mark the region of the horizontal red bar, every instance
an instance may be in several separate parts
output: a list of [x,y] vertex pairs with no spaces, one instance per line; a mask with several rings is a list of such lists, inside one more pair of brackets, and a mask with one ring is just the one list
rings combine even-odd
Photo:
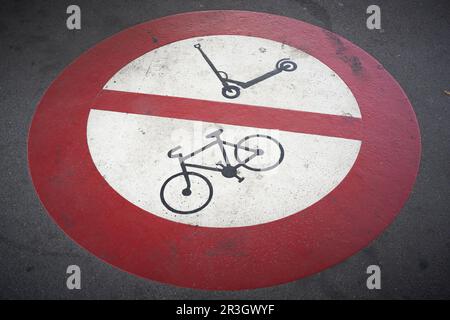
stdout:
[[266,107],[261,107],[231,103],[164,96],[108,90],[103,90],[94,102],[93,108],[104,110],[145,115],[191,120],[252,127],[287,131],[360,140],[362,136],[362,120],[358,118],[323,114]]

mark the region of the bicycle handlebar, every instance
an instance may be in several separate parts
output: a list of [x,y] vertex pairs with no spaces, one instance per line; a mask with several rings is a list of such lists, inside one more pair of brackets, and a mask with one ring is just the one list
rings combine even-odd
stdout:
[[169,149],[168,156],[170,158],[177,158],[182,156],[182,153],[179,153],[175,155],[173,155],[173,152],[178,150],[182,148],[181,146],[178,146],[174,148],[170,150]]

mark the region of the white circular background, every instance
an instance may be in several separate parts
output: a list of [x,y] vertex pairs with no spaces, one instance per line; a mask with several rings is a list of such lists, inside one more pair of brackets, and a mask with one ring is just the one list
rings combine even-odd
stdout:
[[[176,222],[207,227],[237,227],[255,225],[280,219],[301,211],[323,198],[343,180],[353,166],[360,149],[361,141],[326,136],[170,118],[106,111],[101,110],[94,105],[89,116],[87,130],[87,141],[92,158],[98,170],[111,187],[130,202],[148,212]],[[252,105],[263,108],[268,107],[350,117],[361,117],[357,102],[350,90],[338,75],[322,62],[300,50],[272,40],[243,36],[221,35],[187,39],[166,45],[147,53],[126,65],[109,80],[103,89],[129,92]],[[160,201],[160,186],[171,176],[181,171],[178,160],[167,158],[167,152],[178,145],[182,147],[179,151],[185,154],[193,151],[210,142],[205,135],[219,128],[223,129],[222,139],[236,143],[246,135],[265,134],[277,139],[283,146],[285,153],[284,161],[273,170],[262,172],[251,171],[241,168],[238,174],[246,179],[241,184],[235,179],[224,178],[219,172],[192,169],[208,178],[214,189],[213,199],[202,211],[188,215],[176,214],[166,209]],[[279,73],[273,77],[241,91],[239,98],[232,100],[224,98],[221,93],[222,86],[194,45],[200,43],[202,48],[219,70],[226,71],[230,78],[245,82],[273,69],[277,61],[288,57],[298,65],[297,71]],[[218,150],[209,149],[191,161],[196,164],[213,165],[222,159]],[[232,147],[228,152],[230,158],[234,159]]]

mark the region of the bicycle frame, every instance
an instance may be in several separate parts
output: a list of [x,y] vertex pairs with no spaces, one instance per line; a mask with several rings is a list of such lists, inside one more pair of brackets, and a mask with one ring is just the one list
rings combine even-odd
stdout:
[[[190,167],[199,169],[219,172],[223,172],[226,168],[230,168],[237,169],[251,160],[259,154],[259,149],[255,149],[247,147],[239,146],[237,144],[228,142],[220,138],[220,134],[224,131],[220,129],[206,136],[210,138],[214,137],[216,139],[208,144],[194,151],[189,154],[184,156],[180,154],[173,155],[173,152],[181,147],[177,147],[169,151],[168,156],[171,158],[178,158],[181,168],[187,184],[187,189],[190,189],[191,184],[189,179],[188,172],[187,168]],[[215,146],[217,144],[221,151],[225,165],[220,162],[216,164],[222,168],[215,167],[195,164],[191,163],[186,163],[186,159],[187,160]],[[227,153],[224,146],[228,146],[248,151],[253,153],[235,166],[231,166]],[[235,175],[234,175],[240,182],[244,179]]]

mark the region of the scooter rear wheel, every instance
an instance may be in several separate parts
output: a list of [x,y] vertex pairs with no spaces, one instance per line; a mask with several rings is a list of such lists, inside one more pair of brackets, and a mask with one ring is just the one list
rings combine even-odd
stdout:
[[284,59],[282,59],[277,62],[276,67],[279,71],[280,70],[288,72],[291,72],[297,69],[297,64],[294,62],[286,58]]

